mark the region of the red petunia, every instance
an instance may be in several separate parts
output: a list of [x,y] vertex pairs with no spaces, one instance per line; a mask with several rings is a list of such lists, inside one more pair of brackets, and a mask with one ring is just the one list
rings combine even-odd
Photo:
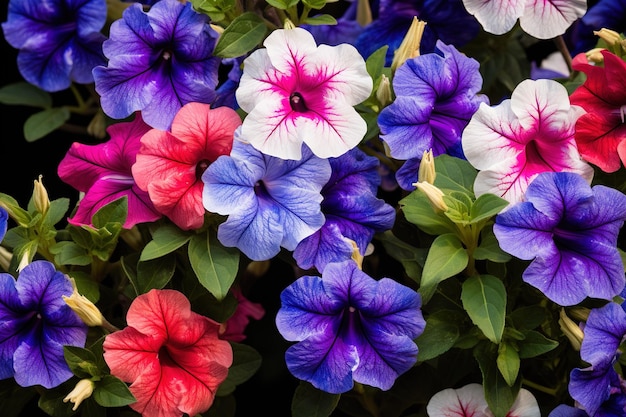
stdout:
[[233,359],[232,349],[229,342],[219,339],[220,324],[206,317],[191,311],[189,300],[179,291],[154,289],[149,292],[138,296],[131,305],[127,314],[128,327],[106,336],[104,343],[104,358],[113,375],[131,384],[129,388],[137,401],[129,406],[144,416],[157,417],[181,417],[184,413],[193,416],[208,410],[213,402],[217,388],[226,378]]
[[577,120],[575,138],[581,156],[588,161],[608,173],[617,171],[621,165],[626,163],[626,127],[624,120],[626,108],[626,64],[621,58],[606,50],[603,50],[604,66],[589,64],[584,53],[577,55],[573,61],[573,68],[586,74],[586,81],[571,94],[570,99],[571,103],[581,106],[587,113],[583,115]]

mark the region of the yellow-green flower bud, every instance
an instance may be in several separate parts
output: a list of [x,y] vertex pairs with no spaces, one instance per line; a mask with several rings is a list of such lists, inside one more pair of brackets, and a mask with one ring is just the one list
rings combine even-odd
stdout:
[[604,62],[604,58],[601,52],[602,50],[606,50],[606,48],[593,48],[585,53],[587,61],[590,63],[602,64]]
[[448,206],[443,199],[444,193],[439,188],[432,184],[425,182],[418,182],[413,184],[416,187],[426,195],[434,210],[438,213],[442,213],[448,210]]
[[73,412],[77,410],[79,406],[83,401],[91,396],[94,390],[95,386],[94,382],[89,379],[81,379],[74,388],[63,400],[64,403],[70,402],[74,404],[72,408]]
[[371,9],[369,0],[358,0],[357,7],[356,20],[363,28],[369,24],[373,21]]
[[430,184],[434,184],[436,174],[433,154],[432,149],[427,150],[429,151],[424,151],[423,156],[421,160],[418,172],[418,182],[425,182]]
[[106,130],[107,124],[105,116],[102,110],[98,110],[92,119],[89,123],[87,127],[87,132],[92,136],[101,140],[106,138],[107,134]]
[[593,33],[600,38],[605,41],[608,45],[612,46],[619,45],[621,46],[622,37],[619,33],[615,31],[610,29],[603,28],[598,31],[594,31]]
[[420,54],[419,50],[426,22],[420,21],[414,15],[412,23],[399,47],[395,52],[391,67],[392,71],[394,71],[408,59],[414,58]]
[[583,332],[577,324],[567,316],[563,307],[560,312],[560,317],[558,321],[560,327],[564,334],[567,338],[574,349],[578,351],[580,350],[582,341],[584,336]]
[[296,26],[291,20],[287,18],[285,20],[283,24],[284,29],[294,29]]
[[376,91],[376,96],[378,100],[382,107],[388,105],[392,100],[392,95],[391,84],[389,78],[384,74],[382,74],[380,83]]
[[46,214],[50,206],[50,203],[47,191],[43,185],[42,180],[42,175],[39,175],[39,179],[34,181],[34,186],[33,199],[34,205],[39,213]]
[[0,246],[0,266],[5,272],[9,272],[10,264],[13,254],[10,252],[5,248]]
[[66,304],[80,317],[83,322],[89,326],[102,326],[105,320],[97,307],[88,299],[79,293],[73,278],[69,278],[72,283],[73,289],[73,294],[69,297],[63,295],[62,297]]

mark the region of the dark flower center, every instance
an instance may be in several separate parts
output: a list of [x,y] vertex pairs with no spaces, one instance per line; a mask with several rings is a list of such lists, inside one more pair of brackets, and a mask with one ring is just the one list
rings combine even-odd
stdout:
[[195,174],[197,179],[201,179],[202,175],[211,163],[212,162],[207,159],[203,159],[198,162],[196,166],[196,170]]
[[304,99],[300,93],[296,92],[295,92],[290,95],[289,101],[292,109],[293,110],[299,112],[305,112],[309,109],[306,106]]

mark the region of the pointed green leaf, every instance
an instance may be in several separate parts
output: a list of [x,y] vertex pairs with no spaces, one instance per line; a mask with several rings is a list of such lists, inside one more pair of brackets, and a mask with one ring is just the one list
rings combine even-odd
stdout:
[[513,386],[519,374],[520,362],[520,358],[517,351],[513,346],[507,343],[501,343],[498,348],[497,366],[506,383],[510,386]]
[[332,15],[326,14],[322,14],[314,16],[308,17],[303,20],[302,23],[314,26],[323,25],[337,25],[337,20]]
[[110,223],[118,223],[123,224],[126,222],[128,210],[128,197],[124,196],[107,204],[99,209],[93,216],[92,219],[93,226],[98,229],[106,227]]
[[460,335],[459,324],[463,318],[458,312],[447,310],[440,310],[429,315],[426,321],[426,325],[422,334],[415,340],[418,347],[418,360],[421,361],[432,359],[444,353],[454,346]]
[[483,228],[481,232],[481,239],[479,245],[474,252],[474,258],[478,260],[489,260],[498,263],[503,263],[508,262],[512,257],[501,249],[497,240],[492,230],[492,224]]
[[67,345],[63,347],[64,357],[71,371],[78,377],[82,379],[100,376],[101,373],[97,365],[95,355],[87,349]]
[[472,224],[487,220],[499,213],[509,204],[508,201],[493,194],[488,193],[480,196],[475,200],[471,207],[470,216]]
[[556,341],[549,339],[539,332],[533,330],[524,331],[525,339],[519,342],[519,357],[523,359],[535,357],[548,352],[556,348],[560,344]]
[[173,252],[188,242],[191,238],[193,234],[184,231],[172,224],[164,224],[154,231],[152,238],[154,238],[144,248],[141,254],[140,261],[145,261],[157,258]]
[[305,382],[300,382],[295,391],[291,406],[291,415],[294,417],[326,417],[330,416],[337,406],[341,395],[337,394],[330,394],[315,388],[310,384]]
[[495,417],[506,417],[518,395],[521,385],[521,377],[518,377],[513,386],[508,385],[502,376],[496,364],[497,352],[493,347],[495,346],[489,342],[484,341],[474,349],[474,355],[479,364],[483,379],[483,387],[486,400],[490,410],[492,411]]
[[176,258],[172,253],[159,258],[147,261],[142,261],[138,262],[137,267],[135,281],[136,290],[138,294],[146,293],[153,289],[162,289],[167,285],[173,276],[176,268]]
[[266,0],[268,4],[272,6],[282,10],[286,10],[297,5],[299,1],[300,0]]
[[417,226],[425,232],[431,235],[442,235],[448,233],[454,232],[458,229],[453,222],[444,214],[435,212],[431,204],[425,194],[418,190],[415,190],[398,202],[407,221]]
[[377,238],[383,245],[388,254],[402,264],[407,275],[411,278],[418,282],[420,281],[423,266],[426,258],[427,252],[427,248],[417,248],[404,242],[396,237],[392,231],[387,231],[377,236]]
[[268,30],[261,17],[252,12],[246,12],[236,18],[228,25],[220,36],[214,51],[214,55],[224,58],[235,58],[246,54],[262,43]]
[[306,6],[311,8],[312,9],[318,10],[322,8],[326,5],[327,1],[328,0],[302,0],[302,3]]
[[132,403],[136,401],[135,397],[132,394],[125,383],[119,379],[111,375],[105,375],[101,380],[96,382],[93,397],[98,404],[104,407],[121,407]]
[[262,360],[261,355],[253,348],[245,344],[230,342],[233,349],[233,363],[229,370],[227,378],[219,387],[217,395],[223,396],[231,393],[235,390],[236,386],[243,383],[252,377],[259,370]]
[[457,236],[453,234],[447,233],[436,237],[430,247],[423,269],[419,292],[421,293],[424,305],[426,304],[435,291],[437,286],[440,282],[461,272],[467,267],[469,258],[466,250]]
[[437,175],[434,184],[442,190],[455,190],[473,196],[473,186],[477,171],[468,161],[445,154],[442,154],[434,158],[435,168]]
[[205,288],[219,300],[222,300],[227,294],[231,286],[235,279],[238,269],[240,252],[235,248],[225,248],[211,233],[194,235],[190,241],[188,251],[189,257],[192,267],[200,282]]
[[21,105],[46,109],[52,107],[52,98],[50,94],[42,90],[27,82],[18,82],[3,86],[0,90],[0,103],[8,105]]
[[73,265],[84,266],[88,265],[92,262],[92,258],[86,249],[71,241],[61,241],[50,248],[50,251],[54,256],[55,263],[59,265]]
[[29,142],[33,142],[44,137],[57,129],[66,123],[70,117],[70,113],[68,109],[64,107],[59,108],[50,108],[34,114],[27,119],[24,125],[24,137]]
[[473,323],[478,326],[485,336],[495,344],[499,344],[504,330],[506,307],[506,290],[502,281],[494,276],[485,275],[471,277],[463,283],[461,297],[464,309],[466,310]]

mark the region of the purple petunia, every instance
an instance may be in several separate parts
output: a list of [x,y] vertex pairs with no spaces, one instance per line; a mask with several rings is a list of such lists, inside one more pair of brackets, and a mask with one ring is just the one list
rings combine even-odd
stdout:
[[377,157],[367,156],[361,149],[356,148],[339,157],[329,159],[332,170],[331,178],[321,191],[323,198],[321,208],[326,220],[321,229],[300,241],[293,254],[300,268],[307,269],[314,267],[321,272],[327,264],[350,259],[354,248],[346,238],[356,242],[362,256],[375,233],[391,229],[395,220],[395,209],[383,200],[377,198],[376,194],[381,178],[377,170],[379,164]]
[[9,0],[7,21],[1,24],[5,38],[10,45],[19,50],[17,61],[19,71],[25,80],[45,91],[54,92],[69,88],[72,82],[88,84],[93,82],[92,70],[95,66],[104,64],[105,58],[101,49],[105,37],[100,31],[105,25],[107,13],[107,5],[105,0]]
[[123,17],[112,24],[110,30],[110,38],[102,44],[104,53],[109,60],[107,66],[97,66],[93,72],[96,90],[101,97],[102,110],[111,118],[123,119],[140,110],[144,121],[153,128],[168,130],[178,110],[185,104],[191,102],[212,103],[215,99],[220,59],[212,54],[218,35],[210,26],[208,16],[194,11],[190,2],[184,3],[174,0],[160,0],[145,13],[140,3],[131,4],[123,13]]
[[351,390],[354,381],[387,390],[391,388],[397,377],[411,368],[417,361],[418,348],[413,340],[423,332],[425,325],[421,310],[421,299],[417,292],[389,278],[383,278],[377,281],[359,269],[353,260],[327,264],[321,276],[303,276],[286,288],[281,294],[281,306],[276,317],[276,323],[279,331],[286,340],[299,342],[286,349],[286,365],[294,376],[310,383],[318,389],[331,393],[342,393]]
[[56,270],[53,264],[47,261],[35,261],[22,269],[17,280],[9,273],[0,273],[0,379],[14,378],[17,384],[24,387],[38,385],[48,388],[56,387],[67,380],[73,375],[64,358],[63,345],[84,347],[88,328],[63,300],[62,296],[70,296],[73,292],[73,286],[67,276]]
[[406,190],[416,189],[412,184],[416,182],[419,163],[424,152],[432,148],[434,157],[445,153],[462,158],[461,135],[473,115],[482,103],[488,103],[488,97],[478,94],[482,86],[482,77],[479,71],[479,63],[459,52],[452,46],[437,42],[438,52],[418,56],[405,62],[396,72],[393,81],[393,86],[396,97],[393,103],[382,110],[378,119],[382,140],[389,146],[390,154],[394,159],[407,160],[397,173],[396,178],[401,187]]
[[3,240],[8,228],[8,212],[5,208],[0,206],[0,242]]
[[618,234],[626,218],[626,195],[615,189],[600,185],[591,188],[586,180],[578,174],[569,172],[546,172],[538,175],[527,188],[524,201],[516,204],[496,216],[493,230],[501,248],[510,254],[524,260],[533,260],[522,275],[523,280],[541,291],[554,302],[564,306],[577,304],[588,297],[610,300],[621,292],[625,284],[624,268],[617,246]]
[[325,159],[315,157],[307,146],[302,147],[302,160],[286,160],[265,155],[250,145],[239,140],[241,132],[240,127],[235,133],[235,139],[230,156],[222,155],[208,167],[202,176],[204,184],[202,199],[204,207],[210,212],[228,216],[227,220],[218,227],[218,238],[224,246],[238,248],[252,260],[267,260],[278,254],[281,247],[293,251],[299,242],[319,229],[325,223],[320,204],[322,200],[321,189],[327,182],[331,173],[330,163]]
[[[590,416],[623,416],[626,411],[626,384],[613,366],[621,352],[619,347],[626,337],[626,313],[619,304],[611,302],[600,308],[592,309],[585,324],[584,333],[580,351],[581,359],[591,365],[586,368],[575,368],[570,375],[569,391],[571,395]],[[613,414],[612,410],[618,411]]]

